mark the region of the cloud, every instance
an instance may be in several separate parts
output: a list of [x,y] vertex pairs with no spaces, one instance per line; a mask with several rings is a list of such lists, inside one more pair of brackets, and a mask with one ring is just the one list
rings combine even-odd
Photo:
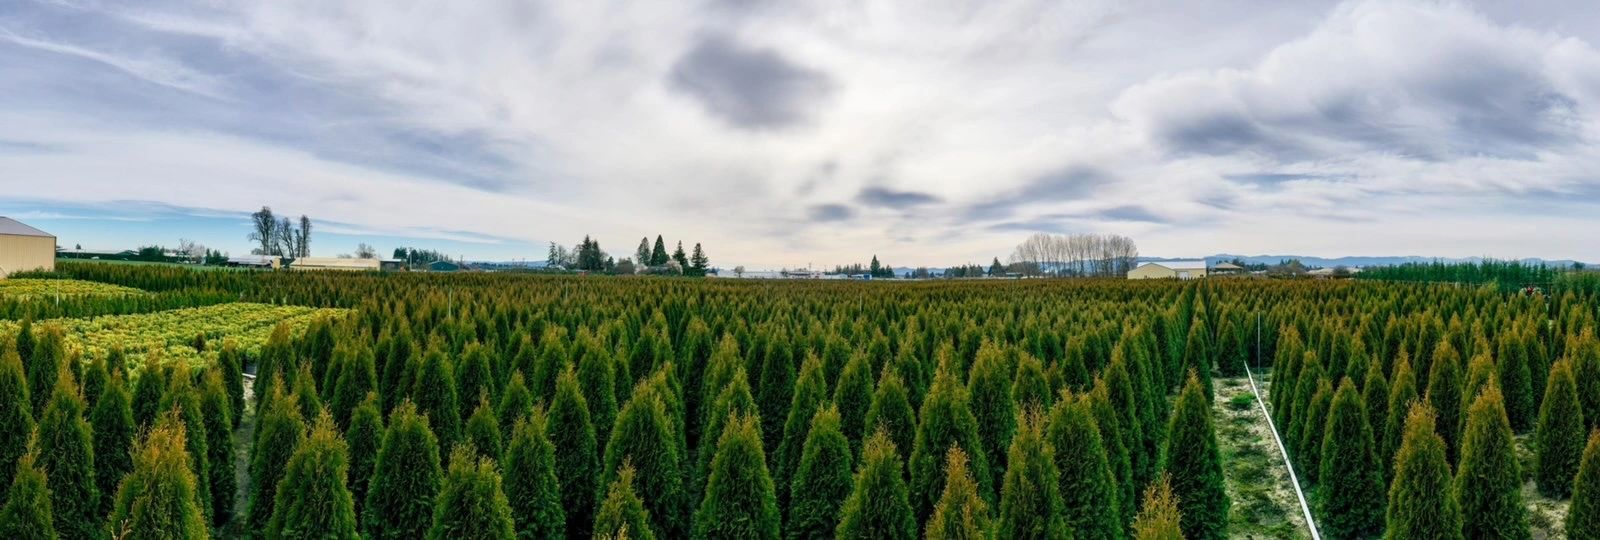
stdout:
[[1019,208],[1024,206],[1068,202],[1087,199],[1093,196],[1098,188],[1115,181],[1111,175],[1095,167],[1084,165],[1071,165],[1030,179],[1020,187],[968,206],[964,214],[967,219],[987,220],[1008,218]]
[[845,205],[839,204],[823,204],[809,207],[807,213],[809,219],[816,221],[830,222],[843,221],[848,220],[854,217],[855,211],[851,208]]
[[940,198],[931,194],[913,191],[897,191],[879,187],[870,187],[862,190],[856,197],[856,201],[872,206],[885,207],[897,209],[902,209],[941,202]]
[[159,56],[133,57],[121,56],[71,44],[22,36],[8,28],[0,25],[0,41],[31,49],[73,57],[106,65],[147,82],[217,99],[224,99],[221,82],[215,77],[192,70],[184,65]]
[[780,129],[803,123],[813,115],[832,90],[833,83],[826,74],[795,64],[775,50],[749,47],[725,36],[709,35],[703,37],[673,66],[670,78],[672,87],[698,101],[709,113],[734,126],[745,129]]

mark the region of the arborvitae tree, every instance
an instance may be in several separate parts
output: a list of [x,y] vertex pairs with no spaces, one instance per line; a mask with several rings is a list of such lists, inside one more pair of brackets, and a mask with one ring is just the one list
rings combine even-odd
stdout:
[[467,444],[456,446],[452,452],[449,471],[438,494],[432,525],[427,534],[428,540],[460,539],[505,540],[515,537],[510,505],[501,487],[501,479],[493,460],[481,456]]
[[1031,354],[1022,354],[1018,359],[1012,390],[1012,401],[1019,407],[1024,409],[1030,406],[1037,407],[1043,410],[1050,410],[1052,403],[1052,397],[1053,391],[1045,376],[1041,362]]
[[1292,402],[1286,415],[1285,444],[1292,457],[1298,459],[1298,443],[1307,430],[1309,409],[1313,398],[1325,378],[1325,372],[1317,355],[1308,351],[1299,374],[1299,379],[1296,383]]
[[1300,440],[1296,444],[1296,451],[1293,457],[1302,470],[1301,476],[1307,483],[1315,485],[1319,481],[1322,443],[1329,411],[1331,407],[1334,391],[1327,378],[1319,382],[1317,390],[1308,405],[1304,419],[1305,423]]
[[113,511],[104,531],[95,531],[92,538],[104,535],[133,539],[174,539],[203,540],[209,536],[197,493],[198,480],[189,465],[183,424],[174,413],[169,413],[146,433],[143,440],[132,452],[133,469],[120,485]]
[[[1363,387],[1361,387],[1362,399],[1366,407],[1366,416],[1373,435],[1373,448],[1374,458],[1381,463],[1388,456],[1382,453],[1383,431],[1388,415],[1388,402],[1390,390],[1388,380],[1383,373],[1382,362],[1374,361],[1369,364]],[[1380,475],[1380,482],[1384,477]]]
[[853,454],[848,440],[841,430],[840,412],[836,406],[829,406],[818,411],[811,421],[803,452],[790,488],[791,494],[784,536],[791,539],[816,539],[831,538],[838,521],[839,510],[852,488],[850,466]]
[[1145,492],[1142,507],[1133,524],[1133,537],[1137,540],[1183,540],[1184,536],[1181,525],[1182,519],[1179,501],[1170,486],[1170,478],[1164,474],[1151,483]]
[[352,347],[341,347],[334,355],[345,358],[340,367],[340,372],[334,386],[330,405],[337,425],[343,429],[348,429],[354,409],[359,406],[369,393],[378,390],[375,360],[371,350],[364,346]]
[[857,455],[864,433],[865,419],[873,401],[874,385],[869,363],[863,353],[852,354],[840,373],[835,388],[833,399],[838,408],[841,431],[850,443],[851,455]]
[[1143,414],[1139,407],[1142,403],[1132,385],[1132,380],[1127,370],[1127,360],[1113,362],[1103,369],[1101,379],[1095,384],[1105,386],[1112,409],[1117,412],[1119,425],[1129,457],[1132,486],[1136,491],[1156,474],[1158,456],[1145,447],[1145,432],[1155,428],[1143,425]]
[[977,485],[968,467],[966,453],[956,446],[952,446],[947,454],[946,463],[947,478],[944,491],[926,528],[926,538],[956,540],[981,540],[989,538],[990,522],[988,504],[977,494]]
[[500,459],[503,451],[503,438],[499,427],[500,421],[495,415],[494,409],[489,405],[487,393],[481,394],[478,406],[467,421],[465,432],[465,441],[480,455],[495,460]]
[[1462,421],[1462,397],[1461,393],[1463,385],[1459,356],[1448,340],[1440,342],[1434,353],[1429,374],[1427,399],[1435,412],[1440,436],[1445,440],[1447,460],[1454,464],[1457,460]]
[[[618,411],[615,389],[614,371],[615,366],[611,356],[600,346],[586,346],[581,357],[577,362],[576,375],[583,399],[592,418],[597,448],[605,448]],[[582,333],[579,338],[581,344],[591,344],[595,338]]]
[[160,403],[166,387],[166,382],[162,368],[147,364],[146,368],[139,371],[135,382],[131,399],[131,407],[136,426],[142,429],[147,428],[152,425],[160,412]]
[[233,413],[230,418],[236,428],[244,415],[243,368],[244,356],[233,339],[225,339],[216,361],[216,365],[220,371],[225,390],[229,399],[229,410]]
[[1323,531],[1335,538],[1361,538],[1378,536],[1383,526],[1383,479],[1373,447],[1373,433],[1367,418],[1367,410],[1350,378],[1346,376],[1333,396],[1320,449],[1320,489]]
[[1414,403],[1408,410],[1404,437],[1395,459],[1395,477],[1389,489],[1386,522],[1386,535],[1390,538],[1430,538],[1463,539],[1461,510],[1451,489],[1451,472],[1446,457],[1444,440],[1437,434],[1433,410],[1425,403]]
[[1059,490],[1059,473],[1055,465],[1056,457],[1054,450],[1047,441],[1044,432],[1045,419],[1038,409],[1018,414],[1017,431],[1008,450],[1010,466],[1005,474],[1000,506],[997,536],[1003,538],[1032,538],[1051,539],[1069,536],[1070,532],[1062,516],[1063,504]]
[[[704,495],[694,516],[693,538],[753,538],[778,539],[781,519],[775,497],[773,483],[766,471],[766,460],[761,446],[759,422],[755,416],[732,417],[721,434]],[[816,371],[820,380],[821,366],[817,360]]]
[[543,409],[536,409],[532,413],[517,420],[512,429],[512,438],[506,450],[504,462],[504,491],[510,506],[518,537],[527,539],[560,538],[568,532],[566,513],[562,506],[562,489],[590,491],[588,485],[562,486],[556,474],[556,448],[551,442],[547,432],[549,428],[547,417]]
[[133,463],[129,450],[135,443],[135,429],[127,391],[121,373],[113,374],[104,389],[88,419],[93,431],[95,462],[96,486],[101,494],[98,515],[109,514],[118,487],[124,476],[132,470]]
[[190,456],[190,462],[199,481],[197,485],[197,494],[200,499],[203,513],[209,519],[215,519],[212,507],[213,502],[210,485],[212,475],[207,445],[209,437],[206,430],[204,413],[199,392],[195,387],[191,371],[186,363],[178,363],[171,374],[168,389],[162,400],[162,410],[179,410],[178,417],[184,422]]
[[1387,403],[1387,418],[1384,424],[1382,438],[1379,442],[1379,460],[1383,465],[1386,479],[1392,480],[1394,476],[1394,457],[1403,440],[1405,424],[1412,404],[1417,400],[1416,383],[1406,355],[1402,354],[1394,366],[1394,375]]
[[1065,355],[1057,366],[1062,384],[1076,391],[1086,390],[1092,382],[1091,376],[1086,365],[1087,338],[1081,334],[1069,338]]
[[1220,327],[1217,338],[1215,356],[1219,375],[1226,377],[1238,377],[1245,373],[1246,363],[1248,356],[1246,348],[1239,331],[1231,320],[1224,320]]
[[651,529],[649,512],[635,490],[634,485],[636,471],[629,463],[625,462],[615,475],[615,479],[610,482],[606,495],[597,511],[593,526],[594,538],[601,539],[625,539],[654,540],[655,536]]
[[[296,364],[296,353],[290,339],[290,327],[285,323],[277,324],[258,354],[256,374],[252,392],[257,402],[255,410],[259,411],[271,408],[266,401],[274,397],[269,388],[275,379],[281,377],[285,385],[285,394],[291,392]],[[136,389],[134,396],[135,418],[143,423],[139,406],[140,392]]]
[[388,413],[403,399],[409,396],[412,385],[406,378],[407,374],[412,371],[415,362],[413,358],[414,351],[412,337],[404,324],[400,325],[398,331],[393,335],[383,363],[379,395],[382,400],[383,412]]
[[[761,357],[763,361],[760,366],[759,381],[753,388],[761,417],[774,419],[786,417],[785,411],[791,402],[796,380],[795,365],[788,337],[781,334],[768,340]],[[764,447],[776,449],[781,444],[782,426],[774,422],[763,426]]]
[[650,511],[653,532],[662,537],[673,538],[682,537],[688,533],[685,508],[683,482],[683,461],[677,452],[676,436],[673,431],[673,422],[660,395],[645,385],[640,385],[618,415],[612,434],[605,451],[603,483],[609,485],[626,459],[639,471],[639,489],[651,497],[645,501]]
[[348,469],[348,448],[345,441],[339,437],[330,414],[326,410],[317,420],[309,437],[297,447],[277,488],[274,512],[265,535],[270,538],[357,538],[357,521],[352,498],[346,484]]
[[1204,393],[1204,388],[1198,377],[1192,374],[1174,406],[1168,432],[1169,436],[1164,454],[1164,469],[1170,476],[1173,491],[1178,498],[1185,538],[1193,540],[1221,539],[1227,535],[1229,500],[1225,490],[1220,456],[1211,419],[1209,402]]
[[[988,457],[990,485],[999,485],[1005,476],[1008,451],[1016,424],[1016,409],[1011,394],[1011,384],[1013,373],[1008,367],[1005,356],[1007,352],[991,342],[986,342],[980,349],[969,374],[967,392],[970,398],[970,408],[979,428],[977,432],[984,456]],[[919,499],[930,513],[942,489]],[[935,452],[930,458],[942,465],[943,452]]]
[[1513,435],[1497,383],[1490,383],[1474,401],[1468,412],[1466,429],[1462,442],[1462,456],[1453,487],[1464,520],[1463,535],[1474,538],[1530,538],[1520,492],[1521,478]]
[[27,444],[34,427],[28,384],[20,357],[15,347],[8,344],[0,358],[0,480],[13,478],[15,464],[27,451]]
[[1522,353],[1523,349],[1507,335],[1502,335],[1499,346],[1497,378],[1505,400],[1506,412],[1513,430],[1517,432],[1525,432],[1532,427],[1537,411],[1535,406],[1532,382],[1527,359]]
[[84,369],[81,390],[86,404],[85,411],[94,411],[96,401],[101,394],[110,376],[103,358],[97,358],[87,363]]
[[[29,384],[29,392],[32,402],[32,412],[34,416],[42,418],[42,414],[52,399],[52,395],[57,385],[57,379],[64,368],[65,352],[63,343],[64,337],[59,327],[47,326],[38,333],[43,336],[36,336],[37,344],[32,347],[32,355],[24,358]],[[64,524],[61,531],[70,534],[72,526]]]
[[727,422],[731,416],[757,415],[757,407],[744,374],[743,368],[735,368],[735,374],[727,385],[712,402],[708,412],[715,416],[708,418],[703,433],[704,438],[697,449],[696,474],[690,493],[700,492],[711,471],[716,445]]
[[569,538],[588,538],[597,502],[599,469],[594,427],[590,420],[589,409],[579,386],[576,370],[570,365],[557,377],[554,395],[549,411],[548,437],[556,449],[554,466],[566,519],[566,533]]
[[442,474],[437,440],[429,427],[429,419],[417,412],[416,406],[407,401],[398,405],[390,417],[368,492],[362,516],[364,536],[377,539],[412,539],[424,537],[433,523],[434,502],[440,488]]
[[1540,493],[1553,498],[1566,498],[1570,493],[1574,478],[1579,468],[1584,444],[1584,420],[1571,367],[1571,362],[1564,360],[1552,366],[1541,407],[1535,438],[1535,479]]
[[320,416],[325,407],[324,407],[309,363],[302,362],[299,367],[292,383],[293,391],[292,396],[299,408],[302,418],[309,422]]
[[1568,538],[1575,539],[1600,538],[1600,431],[1593,431],[1589,436],[1583,455],[1582,463],[1574,483],[1572,494],[1572,500],[1565,522],[1565,531]]
[[345,434],[349,452],[348,486],[356,513],[359,518],[362,514],[384,435],[384,429],[379,399],[375,392],[369,392],[366,398],[352,413],[349,427]]
[[777,450],[777,459],[774,466],[775,470],[771,477],[777,490],[782,490],[778,498],[782,507],[788,507],[789,485],[800,460],[811,419],[827,399],[827,384],[824,378],[822,359],[814,355],[808,355],[802,367],[794,391],[783,430],[783,439]]
[[[60,373],[48,404],[39,420],[37,430],[38,466],[46,473],[57,530],[66,538],[91,538],[97,535],[101,518],[95,474],[92,429],[83,417],[84,404],[77,387],[64,367]],[[43,353],[51,340],[47,336],[35,352],[36,356]]]
[[[841,508],[838,526],[835,531],[835,538],[843,540],[890,539],[914,539],[917,533],[917,525],[908,496],[899,454],[885,430],[879,429],[864,442],[862,459],[855,475],[853,489]],[[935,385],[939,385],[937,375]]]
[[[454,372],[443,352],[434,349],[423,356],[411,395],[417,411],[427,417],[430,430],[437,436],[440,447],[451,447],[462,438],[462,420]],[[475,395],[469,399],[478,399]]]
[[[229,398],[220,370],[207,370],[204,374],[204,384],[200,397],[200,401],[206,438],[206,447],[209,476],[208,480],[212,511],[211,518],[214,525],[220,527],[232,519],[236,490],[236,472],[234,466],[233,424]],[[103,455],[97,453],[97,470],[105,465]]]
[[45,474],[35,465],[36,455],[29,453],[15,463],[16,473],[7,493],[4,503],[0,508],[0,537],[11,539],[29,539],[52,540],[57,538],[50,499],[50,495]]
[[1106,386],[1102,380],[1096,380],[1092,389],[1084,398],[1088,404],[1088,410],[1092,414],[1106,450],[1108,463],[1119,490],[1117,500],[1130,502],[1118,508],[1121,512],[1119,523],[1126,524],[1131,517],[1135,492],[1133,485],[1130,457],[1124,441],[1126,437],[1120,426],[1118,416],[1111,405]]
[[12,344],[25,365],[29,365],[36,345],[36,337],[33,327],[33,321],[31,316],[24,318],[18,327]]
[[1119,498],[1119,489],[1106,453],[1102,436],[1095,423],[1088,398],[1075,398],[1067,390],[1050,412],[1046,441],[1055,449],[1055,464],[1059,472],[1060,485],[1058,490],[1063,500],[1063,517],[1067,527],[1074,532],[1074,537],[1088,539],[1117,539],[1123,537],[1123,506]]
[[271,385],[272,396],[265,402],[269,408],[257,413],[255,438],[250,466],[250,494],[247,526],[251,530],[266,530],[273,514],[278,485],[294,452],[304,440],[306,428],[295,397],[284,397],[281,379]]
[[1592,332],[1586,331],[1568,345],[1567,354],[1574,362],[1573,368],[1580,394],[1580,398],[1589,429],[1600,427],[1600,340],[1596,340]]
[[[917,421],[916,411],[911,407],[905,386],[899,375],[888,369],[884,369],[876,385],[871,403],[863,422],[862,442],[870,434],[881,428],[885,429],[897,449],[911,449],[916,437]],[[860,455],[859,446],[853,446],[853,455]]]
[[473,406],[486,396],[490,403],[498,402],[497,384],[495,384],[488,354],[483,346],[477,343],[469,343],[463,353],[460,360],[454,367],[458,398],[461,405],[459,413],[464,422],[474,411]]
[[921,409],[914,447],[910,460],[912,495],[917,516],[929,516],[943,491],[945,455],[951,445],[959,445],[969,454],[979,485],[980,492],[988,501],[993,497],[988,475],[982,472],[990,470],[978,431],[977,421],[968,405],[967,391],[959,382],[946,361],[937,370],[933,383]]
[[1214,353],[1212,349],[1210,333],[1203,317],[1196,317],[1191,325],[1185,343],[1183,366],[1184,372],[1192,372],[1196,374],[1203,388],[1205,397],[1209,401],[1214,395],[1211,372],[1213,363]]
[[502,434],[512,433],[513,427],[517,421],[531,415],[534,410],[534,399],[526,384],[521,372],[514,372],[496,407],[496,415],[500,421],[500,430]]

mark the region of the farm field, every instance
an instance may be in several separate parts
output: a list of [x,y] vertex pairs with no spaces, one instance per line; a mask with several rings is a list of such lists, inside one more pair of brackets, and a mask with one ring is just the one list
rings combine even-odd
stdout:
[[[1421,283],[1285,280],[1138,281],[1096,280],[813,282],[467,274],[213,273],[137,265],[66,264],[63,275],[160,291],[208,290],[240,300],[137,314],[34,321],[0,321],[0,397],[39,421],[0,423],[0,474],[46,480],[55,524],[89,536],[134,524],[127,502],[149,496],[193,519],[191,531],[220,537],[277,536],[292,525],[394,539],[473,529],[488,537],[814,538],[1028,537],[1183,538],[1305,538],[1311,536],[1266,419],[1277,424],[1322,536],[1417,538],[1436,523],[1474,535],[1500,526],[1538,537],[1579,536],[1600,501],[1600,441],[1588,436],[1600,417],[1600,342],[1595,339],[1600,291],[1590,282],[1556,282],[1540,295]],[[68,437],[49,436],[53,450],[30,457],[23,442],[34,425],[42,435],[80,428],[95,434],[75,453]],[[134,449],[131,461],[95,459],[93,474],[69,475],[102,449]],[[151,346],[164,358],[200,359],[138,369]],[[1262,384],[1264,414],[1245,380],[1247,365]],[[109,362],[113,345],[122,345],[127,359]],[[142,492],[144,484],[188,488]]]
[[61,279],[0,279],[0,298],[21,301],[36,299],[98,297],[141,295],[146,293],[140,289],[90,281]]

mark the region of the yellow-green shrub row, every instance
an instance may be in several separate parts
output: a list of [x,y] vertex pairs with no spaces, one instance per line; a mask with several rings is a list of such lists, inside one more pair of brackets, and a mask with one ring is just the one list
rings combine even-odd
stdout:
[[0,298],[19,300],[59,297],[105,297],[148,294],[145,291],[130,287],[98,282],[66,279],[2,279],[0,283]]

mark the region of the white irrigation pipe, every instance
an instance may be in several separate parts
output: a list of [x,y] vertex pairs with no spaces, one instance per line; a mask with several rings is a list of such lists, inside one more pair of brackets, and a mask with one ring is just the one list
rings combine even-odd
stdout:
[[1290,459],[1273,421],[1272,416],[1260,394],[1248,365],[1246,365],[1247,378],[1258,405],[1267,422],[1289,475],[1289,479],[1297,497],[1307,523],[1312,540],[1321,540],[1310,508],[1302,491]]

